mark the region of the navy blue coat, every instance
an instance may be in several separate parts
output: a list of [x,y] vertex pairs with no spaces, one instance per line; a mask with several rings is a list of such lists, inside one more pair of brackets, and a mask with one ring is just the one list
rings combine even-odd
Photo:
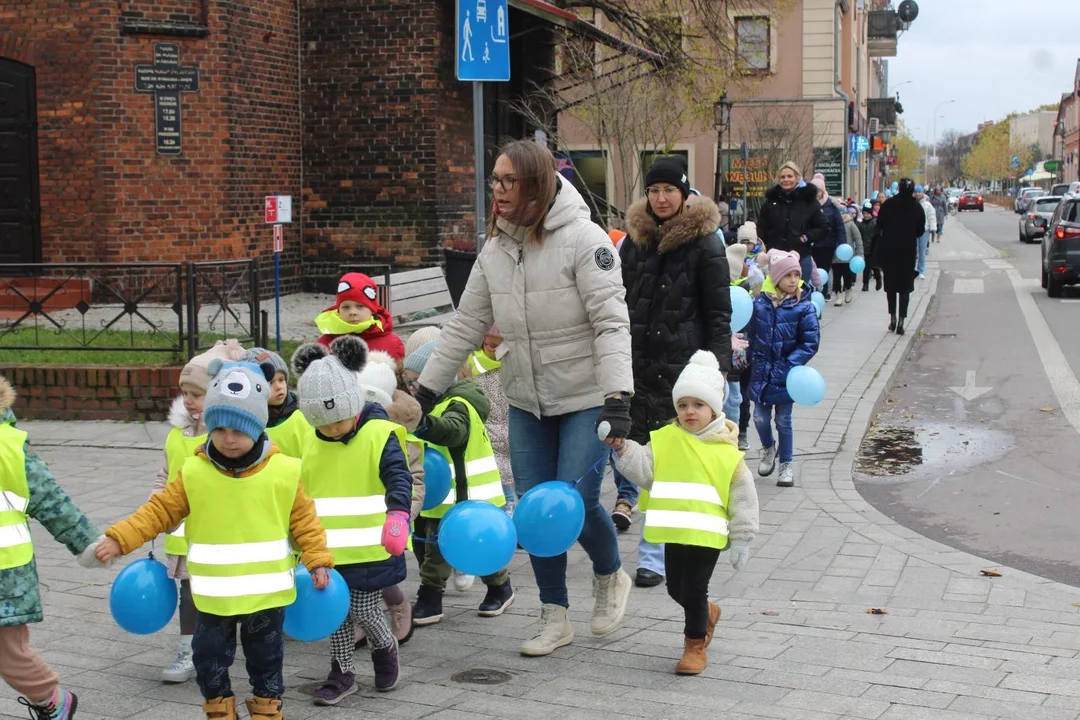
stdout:
[[[409,515],[411,511],[413,480],[405,454],[395,436],[391,436],[384,447],[379,463],[379,475],[386,489],[385,500],[388,510],[400,510]],[[395,585],[406,579],[407,569],[404,555],[394,556],[380,562],[339,565],[335,567],[351,589],[370,591],[378,590]],[[357,430],[339,440],[331,441],[318,436],[317,442],[350,442],[365,423],[372,419],[390,420],[382,405],[370,402],[364,406],[357,425]]]
[[827,249],[834,250],[840,245],[848,243],[847,234],[841,213],[834,201],[830,197],[821,208],[825,217],[827,230],[823,237],[814,243],[813,247],[814,251]]
[[817,352],[820,340],[820,331],[815,309],[811,302],[808,289],[804,284],[801,299],[788,298],[777,308],[765,292],[755,299],[753,317],[747,328],[750,345],[751,369],[749,392],[751,400],[771,405],[793,403],[786,389],[786,377],[791,367],[807,364]]

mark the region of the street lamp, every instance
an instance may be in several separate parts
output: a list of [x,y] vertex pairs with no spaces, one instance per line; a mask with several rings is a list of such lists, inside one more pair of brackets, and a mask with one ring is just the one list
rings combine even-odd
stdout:
[[893,91],[899,87],[906,84],[910,84],[914,82],[913,80],[906,80],[908,81],[903,81],[893,86],[886,94],[887,97],[892,95]]
[[[714,201],[719,205],[721,186],[721,161],[723,130],[730,126],[730,114],[733,103],[728,99],[726,89],[714,106],[714,126],[717,130],[717,150],[714,189]],[[744,184],[746,180],[744,168]]]
[[930,153],[932,148],[933,156],[935,162],[937,158],[936,151],[936,142],[937,138],[936,129],[936,124],[939,117],[944,118],[944,114],[939,116],[938,111],[946,105],[957,102],[953,99],[938,104],[935,108],[933,115],[932,136],[930,144],[931,148],[927,149],[925,162],[926,166],[926,183],[929,184],[930,168],[929,158],[931,157]]

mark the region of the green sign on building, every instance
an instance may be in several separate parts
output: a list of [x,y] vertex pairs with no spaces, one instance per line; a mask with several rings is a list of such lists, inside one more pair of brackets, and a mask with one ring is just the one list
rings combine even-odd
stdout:
[[822,174],[825,179],[827,193],[834,197],[841,197],[843,193],[843,148],[837,147],[829,148],[814,148],[814,172]]

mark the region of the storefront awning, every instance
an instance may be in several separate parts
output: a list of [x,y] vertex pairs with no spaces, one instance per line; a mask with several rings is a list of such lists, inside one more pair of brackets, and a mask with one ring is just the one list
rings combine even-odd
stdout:
[[658,64],[665,62],[663,55],[650,49],[626,41],[599,28],[583,19],[571,11],[561,8],[543,0],[508,0],[511,7],[544,19],[554,24],[631,56]]

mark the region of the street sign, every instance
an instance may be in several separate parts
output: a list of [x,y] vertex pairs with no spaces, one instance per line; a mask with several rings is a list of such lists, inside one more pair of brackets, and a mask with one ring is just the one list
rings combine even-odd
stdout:
[[1059,161],[1050,160],[1052,161],[1045,161],[1043,164],[1043,170],[1049,172],[1056,172],[1059,168]]
[[482,82],[495,81],[508,81],[510,77],[508,11],[508,0],[456,0],[456,75],[458,80]]
[[291,195],[274,195],[265,197],[265,209],[264,214],[266,223],[292,223],[291,200]]
[[279,253],[283,252],[283,225],[279,224],[275,224],[273,227],[273,253]]
[[849,157],[848,164],[849,168],[858,168],[858,158],[856,152],[850,152]]
[[1019,160],[1018,156],[1014,155],[1011,160],[1011,167],[1015,169],[1019,167]]

